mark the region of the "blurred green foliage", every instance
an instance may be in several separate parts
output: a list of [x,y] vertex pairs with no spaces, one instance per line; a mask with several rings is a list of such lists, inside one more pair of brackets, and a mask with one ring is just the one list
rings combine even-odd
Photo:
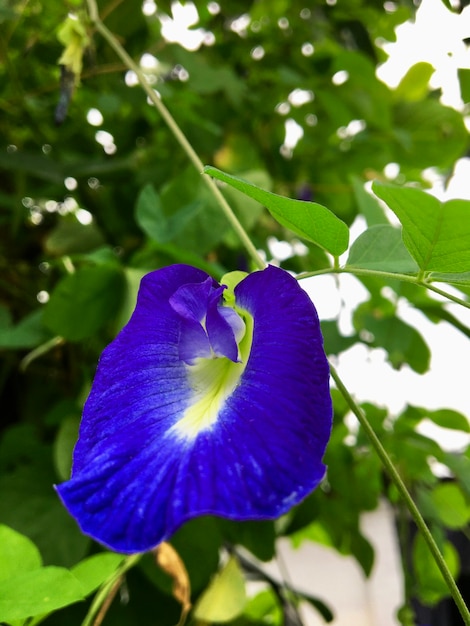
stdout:
[[[129,318],[142,274],[176,261],[197,265],[218,278],[227,271],[252,269],[252,263],[196,170],[132,75],[86,17],[86,7],[78,0],[45,4],[43,0],[0,2],[0,325],[2,420],[0,446],[0,524],[0,571],[5,580],[0,591],[0,619],[13,625],[81,623],[90,607],[89,596],[122,562],[82,536],[51,488],[67,476],[79,418],[100,352]],[[398,317],[398,299],[404,299],[434,322],[453,324],[468,339],[470,329],[412,277],[454,284],[458,297],[467,302],[470,285],[470,207],[466,201],[439,202],[419,189],[428,186],[422,172],[429,167],[449,178],[457,160],[467,154],[469,142],[463,113],[442,105],[429,83],[433,70],[426,62],[413,66],[395,90],[376,78],[376,67],[387,58],[381,43],[395,40],[395,26],[415,16],[414,2],[341,1],[229,0],[198,5],[199,21],[191,30],[205,29],[206,37],[195,51],[164,38],[161,24],[173,13],[169,2],[151,2],[99,0],[99,11],[106,25],[142,68],[204,163],[229,173],[222,179],[241,181],[222,190],[255,245],[271,260],[270,237],[293,243],[292,254],[281,265],[294,272],[335,271],[326,250],[336,255],[347,248],[347,227],[360,215],[369,228],[349,248],[345,270],[357,274],[369,296],[353,313],[353,335],[344,336],[335,319],[322,322],[327,353],[334,357],[357,343],[384,350],[392,367],[427,372],[432,354],[421,333]],[[345,400],[334,389],[335,424],[326,459],[329,468],[326,483],[281,521],[237,524],[211,518],[194,519],[171,539],[187,568],[198,620],[247,624],[300,624],[296,608],[300,599],[311,604],[329,622],[333,615],[326,605],[270,578],[258,564],[274,557],[277,537],[288,536],[295,545],[314,540],[355,558],[367,576],[373,568],[374,550],[360,529],[361,513],[373,510],[386,497],[400,514],[400,504],[361,428],[352,433]],[[455,572],[459,566],[458,556],[446,537],[446,529],[466,529],[470,516],[470,451],[454,457],[416,429],[427,418],[442,427],[468,433],[468,419],[455,411],[408,406],[399,416],[368,402],[361,406],[421,507]],[[147,554],[126,576],[121,592],[128,604],[113,603],[105,624],[176,624],[180,615],[170,579]],[[420,538],[411,546],[401,537],[414,563],[414,578],[407,577],[404,604],[413,596],[432,605],[448,593]],[[403,228],[391,224],[381,204],[363,188],[365,182],[375,179],[375,193],[393,209]],[[241,582],[243,577],[264,582],[265,590],[246,602]],[[304,134],[294,149],[286,143],[286,122],[299,124]],[[432,470],[432,459],[448,467],[452,482],[442,484]],[[277,197],[314,202],[295,224],[296,205]],[[462,98],[469,101],[469,69],[459,69]],[[215,579],[221,551],[237,555]],[[80,77],[59,69],[58,59],[82,70]],[[320,204],[332,211],[321,228],[317,225]],[[395,179],[386,178],[383,170],[390,162],[399,165]],[[70,27],[69,11],[80,17],[79,28]],[[295,247],[297,234],[304,238],[302,252]],[[44,590],[53,588],[48,603],[44,604]]]

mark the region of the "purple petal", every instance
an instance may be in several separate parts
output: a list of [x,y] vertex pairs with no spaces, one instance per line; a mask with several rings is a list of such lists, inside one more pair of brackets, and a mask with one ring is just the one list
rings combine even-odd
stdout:
[[240,329],[245,325],[233,309],[226,309],[231,313],[224,313],[221,299],[225,286],[215,286],[209,276],[203,283],[181,285],[170,298],[170,305],[181,318],[180,323],[179,356],[187,364],[194,365],[198,359],[216,356],[225,356],[233,361],[237,361],[238,353],[238,347],[236,335],[240,335]]
[[[143,279],[135,312],[128,324],[102,355],[90,396],[85,406],[71,479],[57,488],[64,503],[86,533],[120,553],[146,551],[169,537],[184,521],[199,515],[213,514],[235,520],[272,519],[286,512],[317,486],[325,472],[322,459],[330,433],[332,412],[329,391],[329,373],[317,316],[310,299],[290,275],[274,266],[248,276],[235,288],[236,308],[255,320],[249,360],[242,364],[222,359],[214,359],[239,377],[217,406],[216,419],[205,422],[187,436],[181,425],[199,396],[192,386],[197,366],[186,365],[179,356],[181,316],[169,303],[173,294],[183,285],[207,281],[206,273],[180,264],[153,272]],[[218,308],[218,315],[236,335],[232,321]]]
[[234,362],[238,361],[238,344],[237,339],[243,335],[244,323],[236,312],[232,309],[228,307],[218,306],[217,302],[212,302],[208,309],[206,321],[207,332],[214,354],[219,357],[224,356]]
[[[171,306],[180,316],[189,321],[193,321],[201,323],[205,317],[210,296],[213,289],[213,280],[209,277],[201,283],[184,284],[178,288],[169,300]],[[219,298],[223,290],[220,286],[216,291],[216,297]]]

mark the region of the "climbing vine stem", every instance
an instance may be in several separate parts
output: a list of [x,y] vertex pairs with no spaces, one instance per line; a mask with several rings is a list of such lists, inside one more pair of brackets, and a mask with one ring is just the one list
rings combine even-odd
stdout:
[[[96,0],[87,0],[90,20],[96,30],[107,42],[123,62],[127,68],[135,73],[140,85],[165,122],[179,144],[197,171],[202,174],[204,165],[196,152],[153,87],[149,83],[140,67],[129,55],[112,32],[104,25],[99,16]],[[213,179],[208,176],[203,176],[203,180],[218,203],[222,211],[245,247],[255,266],[259,269],[263,269],[266,265],[250,238]]]
[[356,403],[339,376],[334,366],[330,364],[330,371],[337,388],[343,397],[352,412],[357,418],[376,453],[383,465],[385,470],[394,484],[407,508],[423,537],[445,581],[466,626],[470,626],[470,613],[451,573],[427,525],[401,477],[385,449],[370,424],[360,406]]

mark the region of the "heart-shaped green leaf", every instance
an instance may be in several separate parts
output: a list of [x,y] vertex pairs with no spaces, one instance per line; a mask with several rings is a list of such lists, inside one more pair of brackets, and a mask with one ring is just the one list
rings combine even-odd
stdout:
[[442,203],[436,198],[419,189],[407,187],[397,187],[376,182],[373,185],[373,190],[395,213],[403,226],[403,241],[421,270],[445,273],[467,272],[470,268],[470,201],[460,200],[452,200]]
[[371,227],[361,234],[351,247],[347,264],[354,267],[384,271],[388,272],[407,273],[417,273],[418,267],[403,243],[401,230],[389,224],[378,224]]

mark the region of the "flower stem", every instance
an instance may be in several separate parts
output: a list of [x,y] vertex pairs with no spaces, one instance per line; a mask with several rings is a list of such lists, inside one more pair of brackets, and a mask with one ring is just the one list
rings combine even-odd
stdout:
[[109,607],[119,587],[120,582],[125,573],[139,561],[143,554],[138,554],[128,556],[106,582],[101,586],[96,595],[81,626],[99,626],[103,619],[105,614]]
[[[135,73],[142,88],[159,113],[197,171],[202,174],[204,165],[194,149],[159,96],[147,80],[141,69],[129,55],[114,35],[103,23],[100,18],[95,0],[87,0],[90,19],[96,29],[114,50],[126,67]],[[266,264],[259,254],[248,235],[213,179],[208,176],[204,175],[203,180],[215,198],[224,214],[243,244],[256,267],[263,270]]]
[[374,449],[390,478],[393,482],[412,517],[427,544],[430,551],[444,579],[466,626],[470,626],[470,612],[442,555],[428,527],[396,468],[370,424],[362,410],[354,400],[342,381],[334,367],[330,364],[331,375],[337,387],[351,410],[357,418],[361,426],[368,437]]

